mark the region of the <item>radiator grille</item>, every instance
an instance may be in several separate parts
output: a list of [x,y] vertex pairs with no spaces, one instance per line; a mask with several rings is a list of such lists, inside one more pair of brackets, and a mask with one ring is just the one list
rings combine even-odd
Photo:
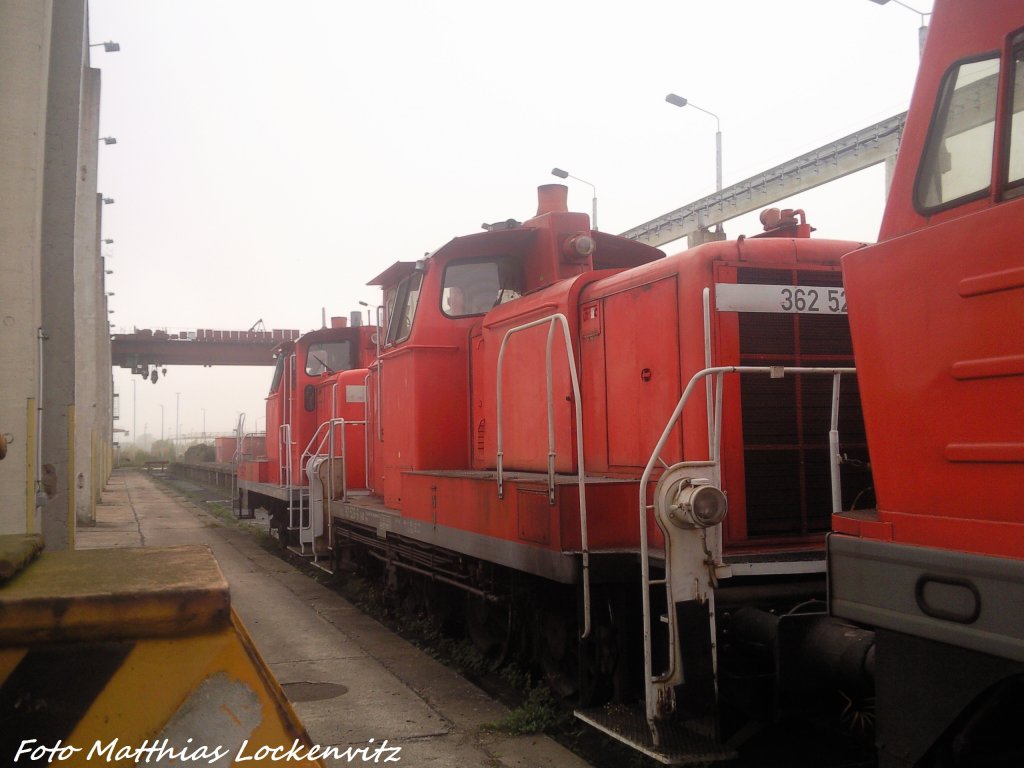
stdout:
[[[828,454],[832,382],[829,376],[789,376],[779,380],[747,375],[740,377],[741,409],[744,444],[744,472],[748,537],[795,536],[827,531],[830,525],[831,496]],[[853,355],[847,317],[838,315],[739,313],[740,365],[853,366]],[[867,449],[856,378],[844,375],[841,386],[839,435],[841,451],[857,462],[866,463]],[[739,283],[841,287],[841,273],[822,271],[739,268]],[[863,467],[843,465],[843,509],[849,509],[857,496],[871,484],[869,474]]]

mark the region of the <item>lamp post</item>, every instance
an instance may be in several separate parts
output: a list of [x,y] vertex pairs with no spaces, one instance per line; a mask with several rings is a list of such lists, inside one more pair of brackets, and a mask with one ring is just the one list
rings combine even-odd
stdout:
[[[923,12],[899,0],[891,0],[894,3],[920,16],[920,26],[918,31],[919,45],[919,56],[923,56],[924,49],[927,37],[928,28],[925,19],[926,16],[931,15],[930,12]],[[890,0],[872,0],[875,4],[884,5],[891,1]]]
[[665,98],[666,102],[678,107],[682,107],[689,106],[713,117],[716,121],[716,191],[721,191],[722,187],[722,135],[719,116],[718,115],[694,104],[687,99],[670,92]]
[[562,179],[570,178],[588,185],[592,187],[592,230],[598,230],[597,211],[597,194],[595,185],[581,178],[575,176],[562,169],[556,167],[552,169],[551,174]]

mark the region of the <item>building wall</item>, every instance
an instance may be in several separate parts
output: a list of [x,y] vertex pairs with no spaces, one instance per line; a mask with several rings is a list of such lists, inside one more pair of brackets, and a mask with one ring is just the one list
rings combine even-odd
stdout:
[[97,164],[99,149],[100,70],[86,67],[82,81],[81,115],[79,136],[74,249],[75,390],[75,429],[74,474],[76,520],[80,523],[94,524],[97,495],[101,487],[99,481],[103,473],[100,441],[102,420],[109,415],[101,400],[102,373],[99,369],[96,340],[101,331],[109,339],[102,262],[99,252],[98,212],[103,206],[97,194]]
[[0,468],[0,534],[41,531],[50,550],[73,547],[77,513],[83,523],[94,519],[95,502],[110,471],[111,393],[112,384],[103,263],[99,253],[101,204],[96,187],[100,93],[100,72],[89,67],[87,0],[0,0],[0,231],[0,431],[8,437],[9,451]]
[[73,548],[75,504],[75,467],[73,446],[75,441],[75,260],[80,132],[82,125],[83,64],[87,53],[85,0],[53,0],[46,133],[46,152],[44,176],[42,267],[43,382],[42,455],[47,501],[42,510],[42,532],[48,549]]
[[35,472],[34,409],[37,395],[39,362],[37,332],[41,325],[41,277],[42,223],[52,1],[24,2],[17,0],[0,0],[0,89],[0,266],[0,383],[0,431],[10,436],[8,455],[0,464],[0,533],[22,533],[32,526]]

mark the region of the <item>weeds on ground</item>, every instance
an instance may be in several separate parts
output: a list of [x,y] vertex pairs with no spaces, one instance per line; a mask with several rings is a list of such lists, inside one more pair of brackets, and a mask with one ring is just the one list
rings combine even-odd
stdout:
[[557,701],[548,687],[539,684],[530,690],[525,702],[512,710],[502,719],[494,723],[488,723],[481,726],[482,730],[512,735],[536,734],[567,726],[570,720],[570,715],[562,704]]

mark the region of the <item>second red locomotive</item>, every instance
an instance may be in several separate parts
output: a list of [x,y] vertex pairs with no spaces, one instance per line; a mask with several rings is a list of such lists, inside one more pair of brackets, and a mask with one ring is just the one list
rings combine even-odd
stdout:
[[[342,375],[365,387],[366,407],[341,418],[314,407],[301,371],[313,365],[312,345],[326,330],[298,340],[293,384],[286,367],[275,379],[292,420],[289,451],[270,461],[299,494],[287,519],[292,539],[342,558],[360,546],[400,585],[447,612],[458,608],[483,649],[503,649],[524,623],[538,663],[555,689],[589,703],[634,697],[642,663],[649,683],[645,748],[675,759],[662,730],[682,721],[689,743],[681,753],[727,758],[731,751],[718,745],[718,658],[735,650],[721,647],[722,605],[785,609],[824,594],[824,540],[832,513],[853,508],[870,488],[839,260],[859,243],[812,239],[802,211],[768,211],[762,235],[703,245],[668,258],[655,248],[591,229],[587,215],[567,211],[565,186],[541,187],[538,214],[524,223],[507,221],[449,243],[420,261],[396,263],[370,283],[383,288],[382,322],[372,363]],[[711,368],[731,373],[702,381],[675,417],[679,396],[696,373]],[[580,716],[621,737],[623,728],[592,708]],[[323,437],[355,428],[360,436],[327,448]],[[268,415],[268,431],[284,430],[279,418]]]

